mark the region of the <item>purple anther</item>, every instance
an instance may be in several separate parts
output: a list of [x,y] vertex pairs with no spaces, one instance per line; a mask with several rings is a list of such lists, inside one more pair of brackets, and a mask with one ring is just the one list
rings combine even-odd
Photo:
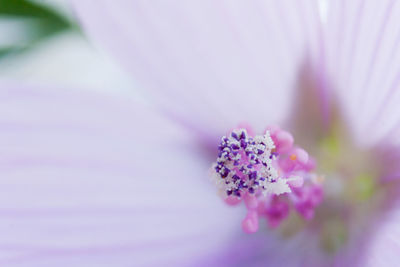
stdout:
[[240,142],[241,147],[244,149],[247,147],[247,142],[246,141],[242,139]]
[[239,176],[235,174],[235,175],[232,176],[232,179],[235,180],[235,181],[240,179],[240,177]]
[[231,147],[233,148],[231,149],[238,150],[240,147],[238,145],[234,144],[233,143]]
[[257,177],[257,173],[255,170],[253,173],[252,171],[249,175],[249,179],[256,179]]
[[238,135],[234,132],[232,132],[231,135],[234,139],[239,140],[239,139]]
[[221,176],[222,178],[226,178],[228,175],[230,171],[229,169],[225,167],[222,171]]

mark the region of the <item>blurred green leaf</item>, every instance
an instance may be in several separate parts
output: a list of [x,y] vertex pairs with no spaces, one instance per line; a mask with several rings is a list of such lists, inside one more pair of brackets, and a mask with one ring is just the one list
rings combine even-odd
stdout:
[[70,30],[77,29],[76,25],[68,20],[67,18],[53,8],[44,5],[35,1],[21,0],[0,0],[0,18],[3,20],[11,20],[20,22],[26,30],[27,34],[26,41],[17,43],[4,47],[0,46],[0,58],[8,54],[23,51],[32,47],[38,43],[55,34]]

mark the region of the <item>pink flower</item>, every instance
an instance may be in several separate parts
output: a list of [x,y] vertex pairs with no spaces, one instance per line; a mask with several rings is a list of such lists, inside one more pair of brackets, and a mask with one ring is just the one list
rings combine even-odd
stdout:
[[[102,44],[129,70],[140,85],[149,93],[154,105],[145,107],[130,100],[78,93],[71,90],[52,90],[2,83],[2,157],[3,178],[2,225],[3,255],[0,266],[137,266],[150,265],[199,266],[396,266],[399,257],[398,196],[399,161],[398,72],[398,18],[400,6],[396,1],[255,1],[132,1],[128,2],[76,0],[76,9],[89,35]],[[207,180],[207,171],[217,155],[217,143],[223,135],[244,120],[260,134],[267,125],[278,124],[290,130],[296,142],[306,149],[317,161],[304,162],[304,171],[314,168],[322,175],[314,178],[323,183],[324,199],[318,186],[299,191],[294,188],[288,199],[274,198],[260,204],[261,211],[250,208],[246,216],[244,208],[228,208],[215,193],[215,187]],[[242,217],[248,228],[259,226],[260,231],[249,236],[239,229]],[[280,161],[283,170],[295,170],[292,161]],[[308,220],[289,212],[289,202],[301,214]],[[260,213],[269,219],[268,224],[254,219]],[[303,153],[297,150],[292,152],[301,160]]]

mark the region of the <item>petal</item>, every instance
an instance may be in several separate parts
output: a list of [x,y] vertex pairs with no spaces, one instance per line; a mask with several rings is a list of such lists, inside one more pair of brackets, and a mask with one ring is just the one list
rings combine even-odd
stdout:
[[235,229],[240,229],[240,211],[224,207],[207,178],[208,162],[189,135],[179,127],[147,108],[138,106],[132,101],[111,96],[57,88],[33,88],[3,82],[0,88],[0,168],[1,176],[0,213],[1,219],[0,266],[95,266],[160,265],[168,261],[179,265],[190,263],[193,258],[199,258],[223,248],[226,243],[230,243]]
[[374,266],[384,266],[386,267],[397,266],[398,264],[400,245],[400,227],[399,229],[398,224],[400,217],[400,212],[398,208],[383,218],[381,218],[381,226],[370,243],[371,244],[368,248],[366,255],[367,255],[364,266],[370,267]]
[[342,1],[322,1],[328,3],[326,22],[324,26],[324,42],[326,53],[326,68],[332,85],[336,90],[343,112],[355,136],[356,141],[365,144],[374,144],[380,140],[391,138],[398,143],[400,139],[391,132],[395,130],[398,135],[400,128],[400,120],[398,114],[398,104],[400,97],[398,89],[400,82],[399,46],[400,42],[400,31],[398,26],[400,21],[400,2],[391,0],[375,1],[374,0],[350,1],[340,0]]
[[220,135],[243,120],[254,126],[260,132],[266,125],[283,120],[287,115],[300,66],[308,55],[314,56],[319,48],[317,32],[319,20],[315,1],[304,1],[294,4],[289,1],[256,1],[250,4],[243,1],[224,1],[216,3],[210,0],[190,2],[174,1],[132,1],[122,4],[117,4],[113,1],[100,1],[80,0],[75,2],[76,9],[85,29],[93,39],[103,44],[132,74],[140,83],[145,90],[150,90],[154,99],[176,119],[182,121],[188,126],[206,135]]

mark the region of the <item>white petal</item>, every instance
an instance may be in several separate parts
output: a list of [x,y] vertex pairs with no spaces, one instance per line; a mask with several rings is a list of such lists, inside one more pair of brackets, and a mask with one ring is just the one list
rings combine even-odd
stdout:
[[398,48],[400,41],[400,2],[391,0],[376,1],[372,0],[360,1],[329,1],[329,11],[327,15],[327,23],[324,27],[324,42],[326,49],[326,57],[325,61],[329,78],[332,85],[337,91],[343,113],[356,137],[356,141],[365,144],[373,144],[380,140],[391,138],[400,143],[400,139],[392,133],[399,133],[400,125],[400,119],[398,115],[398,104],[400,100],[399,88],[400,84],[400,54]]
[[292,95],[300,68],[308,55],[314,56],[320,47],[317,34],[319,19],[315,1],[302,1],[294,3],[290,1],[255,1],[250,3],[243,1],[180,1],[132,1],[118,4],[113,1],[100,1],[80,0],[75,2],[77,12],[88,33],[113,53],[119,61],[127,67],[145,90],[151,90],[154,99],[175,117],[183,121],[188,126],[209,135],[219,135],[243,121],[250,122],[259,132],[269,124],[282,121],[287,116]]
[[184,264],[221,249],[231,242],[232,233],[239,230],[240,220],[238,210],[227,208],[218,197],[207,176],[208,160],[186,132],[148,109],[136,105],[133,101],[69,90],[31,88],[4,83],[0,87],[0,189],[1,247],[0,266],[93,266],[160,265],[166,262]]
[[373,236],[367,251],[366,255],[367,255],[364,266],[370,267],[374,266],[381,266],[394,267],[398,265],[399,254],[400,248],[400,230],[399,226],[400,212],[395,210],[395,211],[391,213],[384,217],[380,218],[381,224],[380,226]]

